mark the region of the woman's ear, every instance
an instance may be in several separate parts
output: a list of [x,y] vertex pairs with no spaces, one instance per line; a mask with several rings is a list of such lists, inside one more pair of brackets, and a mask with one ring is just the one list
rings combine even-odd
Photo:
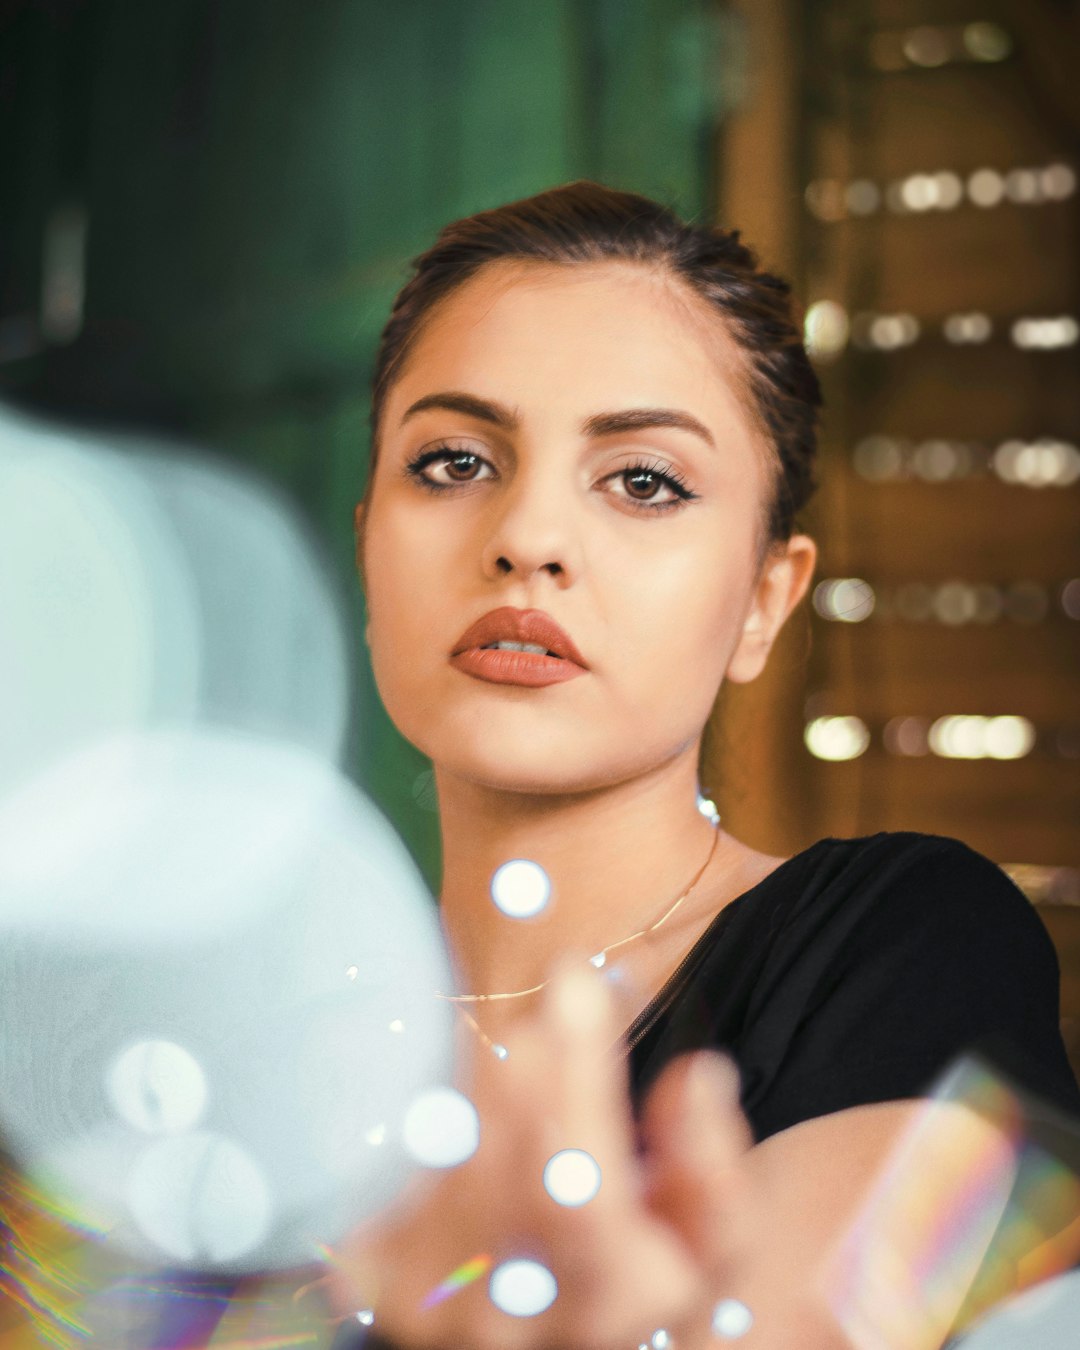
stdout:
[[758,676],[764,667],[771,648],[783,624],[805,594],[812,578],[817,560],[817,546],[808,535],[795,535],[782,544],[774,545],[767,555],[754,589],[742,631],[724,677],[736,683],[748,683]]

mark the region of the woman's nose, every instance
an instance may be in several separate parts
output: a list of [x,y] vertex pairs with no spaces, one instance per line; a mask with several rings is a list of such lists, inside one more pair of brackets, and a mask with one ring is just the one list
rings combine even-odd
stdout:
[[496,577],[515,573],[519,580],[527,580],[536,573],[546,571],[562,585],[570,584],[578,575],[580,563],[571,488],[552,474],[521,474],[498,498],[482,553],[482,565],[485,576]]

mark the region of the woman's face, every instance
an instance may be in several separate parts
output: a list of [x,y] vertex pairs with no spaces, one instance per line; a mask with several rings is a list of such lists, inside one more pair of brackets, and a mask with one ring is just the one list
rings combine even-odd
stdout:
[[[488,265],[436,307],[383,405],[379,457],[368,497],[358,510],[373,669],[383,702],[399,730],[443,771],[504,790],[547,793],[582,791],[626,781],[688,753],[693,756],[722,679],[748,680],[758,674],[776,630],[805,588],[813,565],[813,545],[797,539],[791,556],[772,554],[759,569],[759,527],[769,489],[765,451],[742,399],[740,358],[721,324],[680,284],[623,262],[571,267],[501,261]],[[461,634],[481,616],[503,606],[545,611],[569,634],[587,668],[570,679],[539,686],[492,682],[450,661]],[[441,406],[433,396],[468,396],[473,410]]]

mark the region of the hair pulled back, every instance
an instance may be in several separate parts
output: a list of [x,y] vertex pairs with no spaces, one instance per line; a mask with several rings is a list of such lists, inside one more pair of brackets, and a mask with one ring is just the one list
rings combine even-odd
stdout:
[[648,198],[583,179],[452,222],[442,229],[432,247],[412,260],[413,275],[395,299],[376,354],[371,412],[372,456],[377,454],[380,420],[386,397],[434,307],[487,263],[507,259],[569,265],[618,260],[658,268],[679,279],[724,317],[728,330],[745,357],[751,403],[775,452],[772,495],[766,525],[766,544],[790,538],[796,515],[814,491],[817,413],[821,405],[820,388],[793,315],[789,284],[758,267],[756,257],[736,232],[686,223],[668,208]]

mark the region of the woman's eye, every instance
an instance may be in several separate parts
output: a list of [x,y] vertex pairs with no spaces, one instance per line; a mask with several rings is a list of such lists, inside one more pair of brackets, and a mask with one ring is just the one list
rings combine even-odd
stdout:
[[624,490],[615,494],[634,504],[655,510],[677,507],[680,502],[693,498],[697,495],[687,488],[680,478],[671,471],[661,471],[658,467],[632,466],[609,476],[606,481],[621,484]]
[[[686,484],[676,471],[665,466],[644,463],[629,466],[606,476],[602,481],[603,485],[617,484],[614,494],[638,510],[657,513],[676,509],[684,502],[697,496]],[[406,475],[431,492],[444,492],[497,477],[497,473],[489,461],[474,451],[442,445],[423,452],[405,466]]]
[[436,490],[452,487],[457,484],[467,484],[483,480],[493,475],[492,466],[481,456],[471,451],[457,450],[444,447],[422,453],[407,465],[406,472],[423,485]]

